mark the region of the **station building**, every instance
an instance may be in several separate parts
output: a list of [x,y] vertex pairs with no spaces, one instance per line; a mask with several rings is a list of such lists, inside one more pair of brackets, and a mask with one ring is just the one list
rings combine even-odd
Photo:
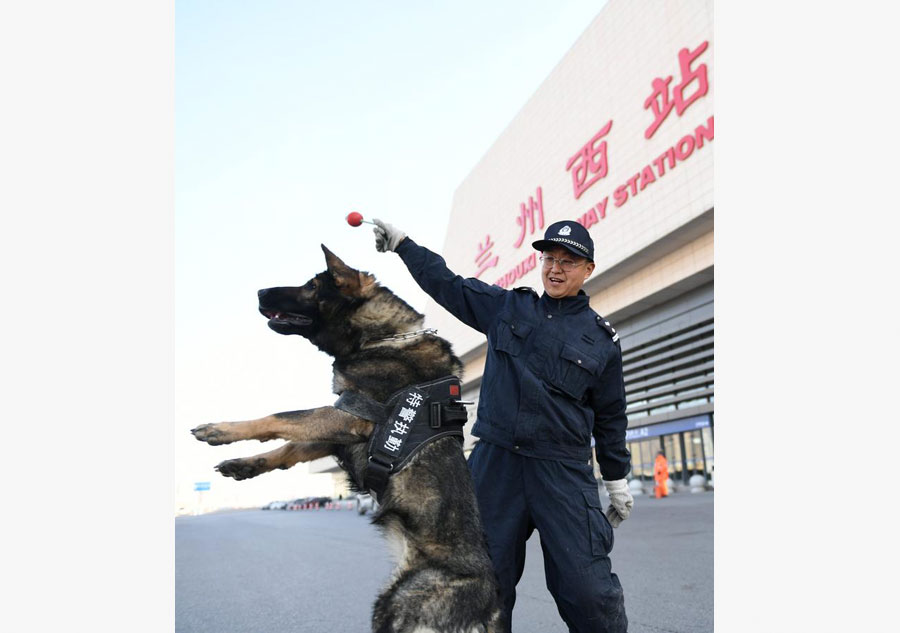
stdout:
[[[632,476],[651,481],[656,452],[664,449],[676,486],[697,472],[711,478],[714,466],[714,202],[713,198],[714,82],[713,4],[711,0],[668,0],[664,3],[610,0],[461,184],[454,196],[442,254],[453,272],[507,288],[530,286],[543,293],[538,255],[531,245],[553,221],[575,218],[588,229],[594,241],[596,269],[584,287],[595,311],[610,321],[620,336],[628,407],[628,446],[632,455]],[[433,302],[426,307],[426,327],[435,327],[465,363],[463,399],[478,402],[486,352],[486,337],[464,325]],[[470,422],[474,422],[475,406],[470,407]],[[468,451],[476,438],[467,437]]]

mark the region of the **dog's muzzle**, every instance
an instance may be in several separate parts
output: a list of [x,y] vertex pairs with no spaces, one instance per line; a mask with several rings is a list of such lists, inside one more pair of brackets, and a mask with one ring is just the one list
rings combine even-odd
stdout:
[[269,319],[269,324],[282,324],[300,326],[304,326],[312,323],[312,319],[303,315],[292,313],[260,308],[261,314]]

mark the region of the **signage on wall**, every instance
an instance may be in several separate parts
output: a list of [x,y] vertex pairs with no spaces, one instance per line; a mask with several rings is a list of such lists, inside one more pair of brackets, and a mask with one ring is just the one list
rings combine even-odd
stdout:
[[675,433],[695,430],[711,426],[709,415],[700,415],[673,421],[645,426],[626,429],[626,441],[635,441],[653,437]]
[[[651,91],[642,104],[648,121],[642,140],[649,140],[661,129],[673,110],[678,117],[685,115],[693,104],[707,95],[709,90],[708,66],[701,61],[709,42],[704,41],[692,49],[685,47],[679,51],[677,58],[679,78],[674,86],[675,75],[654,78],[650,81]],[[638,167],[631,177],[606,189],[605,194],[576,219],[587,229],[603,220],[612,209],[620,208],[679,165],[714,139],[714,116],[709,116],[704,122],[698,121],[693,131],[673,143],[660,156],[643,166]],[[615,160],[615,147],[609,145],[608,136],[614,125],[614,119],[610,118],[590,133],[589,139],[561,167],[571,174],[573,200],[581,201],[595,186],[602,187],[609,171],[610,162]],[[490,250],[494,243],[489,234],[477,247],[475,278],[492,269],[505,270],[493,283],[506,289],[536,267],[537,255],[533,252],[514,265],[501,263],[501,256],[492,256]],[[534,240],[526,238],[535,234],[542,235],[545,214],[542,187],[537,185],[534,195],[529,193],[527,202],[521,202],[514,217],[517,228],[513,248],[518,249]],[[609,209],[610,195],[614,206]]]

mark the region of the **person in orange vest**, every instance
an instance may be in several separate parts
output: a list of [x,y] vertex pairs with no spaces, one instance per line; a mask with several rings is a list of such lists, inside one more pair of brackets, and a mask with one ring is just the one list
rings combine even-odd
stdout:
[[654,468],[654,478],[656,482],[655,491],[655,497],[660,498],[668,496],[667,479],[668,481],[668,466],[667,461],[663,452],[659,451],[656,456]]

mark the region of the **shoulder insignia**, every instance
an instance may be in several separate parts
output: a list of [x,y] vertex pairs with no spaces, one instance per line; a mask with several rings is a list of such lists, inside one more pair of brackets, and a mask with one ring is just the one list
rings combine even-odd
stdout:
[[608,334],[612,337],[612,341],[616,343],[619,339],[619,336],[614,327],[610,325],[609,321],[598,315],[596,319],[598,326],[607,331]]
[[537,292],[531,287],[526,286],[523,286],[519,287],[515,287],[513,290],[515,291],[529,293],[535,296],[538,296]]

